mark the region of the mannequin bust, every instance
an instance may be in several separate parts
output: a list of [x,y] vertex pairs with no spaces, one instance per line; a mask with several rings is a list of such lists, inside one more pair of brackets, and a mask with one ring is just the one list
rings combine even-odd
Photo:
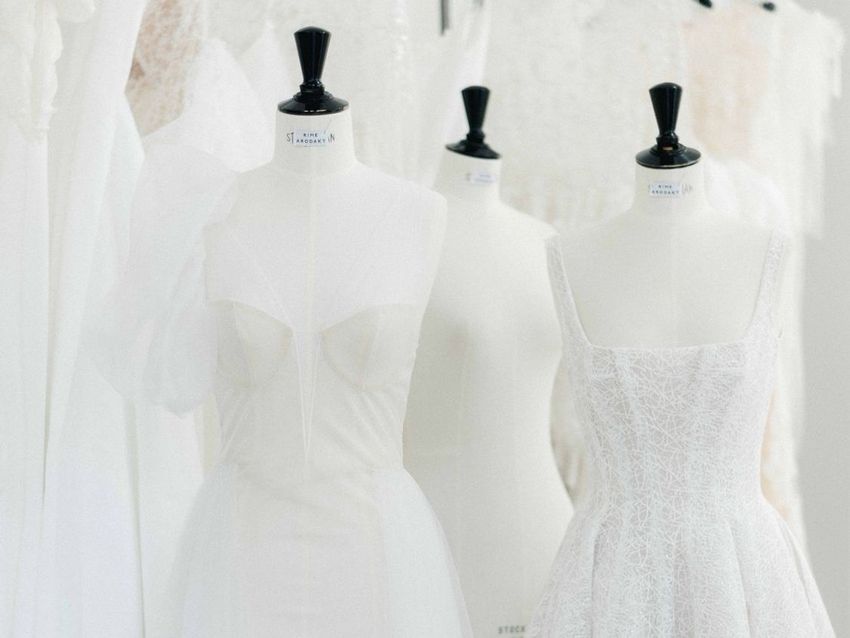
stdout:
[[651,90],[660,130],[659,145],[637,155],[634,203],[627,212],[607,222],[566,238],[563,245],[564,264],[587,339],[595,345],[657,347],[692,345],[732,341],[741,337],[747,329],[755,304],[771,229],[742,222],[713,209],[706,198],[702,165],[697,151],[683,147],[665,160],[652,154],[659,146],[679,144],[674,130],[682,88],[672,84],[661,84]]
[[445,148],[434,187],[449,200],[446,240],[437,277],[425,315],[405,423],[405,464],[435,508],[450,543],[475,637],[522,636],[543,588],[572,510],[553,457],[550,439],[550,400],[562,349],[559,327],[548,279],[543,244],[555,229],[505,205],[499,198],[500,158],[483,141],[482,125],[487,89],[472,86],[463,92],[470,124],[468,139]]
[[[214,579],[198,577],[188,603],[198,600],[215,610],[197,614],[201,628],[193,627],[192,635],[308,635],[318,637],[427,635],[469,638],[468,622],[450,556],[427,500],[402,466],[403,419],[421,322],[436,269],[445,229],[445,199],[434,192],[364,166],[356,159],[348,104],[326,92],[319,79],[330,33],[309,27],[295,33],[305,79],[297,96],[277,106],[275,154],[269,163],[241,176],[228,214],[205,230],[206,301],[217,310],[216,400],[222,424],[222,467],[234,474],[235,514],[225,516],[222,555],[232,556],[232,574],[216,573],[218,591],[239,593],[212,600],[204,591]],[[210,618],[225,618],[235,629],[209,631]]]

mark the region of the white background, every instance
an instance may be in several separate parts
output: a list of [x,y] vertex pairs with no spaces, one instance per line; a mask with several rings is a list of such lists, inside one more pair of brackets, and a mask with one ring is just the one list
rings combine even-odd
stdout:
[[[812,565],[839,638],[850,637],[850,54],[850,41],[847,41],[843,63],[844,96],[835,106],[833,117],[834,140],[827,148],[826,219],[823,238],[808,241],[806,308],[804,319],[804,332],[808,399],[806,429],[801,455],[801,481],[803,490],[804,508]],[[850,38],[850,3],[846,0],[799,0],[803,5],[823,12],[839,20],[846,34]],[[780,9],[783,0],[776,0]]]

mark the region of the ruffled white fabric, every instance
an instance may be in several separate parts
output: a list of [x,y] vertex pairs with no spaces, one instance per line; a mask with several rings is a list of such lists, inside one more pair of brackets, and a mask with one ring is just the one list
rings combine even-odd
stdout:
[[57,82],[55,64],[62,52],[62,39],[59,21],[84,22],[94,13],[94,0],[4,0],[0,5],[0,113],[12,117],[27,136],[41,135],[46,132],[53,109],[53,99],[57,89]]
[[[203,289],[203,250],[201,238],[205,227],[224,216],[229,210],[236,185],[236,174],[207,154],[189,148],[161,145],[149,149],[134,199],[132,241],[124,275],[104,301],[101,313],[88,338],[99,367],[120,393],[135,402],[161,404],[178,413],[188,412],[204,400],[211,388],[217,353],[215,346],[215,326],[207,309]],[[165,165],[174,173],[166,173]]]
[[631,637],[658,636],[685,638],[832,638],[834,632],[806,562],[785,523],[763,497],[759,480],[759,459],[765,421],[774,385],[777,350],[776,289],[785,237],[774,232],[765,259],[761,285],[751,323],[742,338],[726,343],[652,348],[599,346],[589,342],[579,319],[562,261],[561,245],[557,239],[549,241],[550,271],[562,323],[574,396],[592,466],[588,498],[579,505],[555,563],[552,577],[528,633],[533,638]]

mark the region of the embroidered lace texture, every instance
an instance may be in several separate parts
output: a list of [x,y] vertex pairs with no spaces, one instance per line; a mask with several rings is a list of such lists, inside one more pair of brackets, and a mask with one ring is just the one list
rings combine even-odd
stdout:
[[762,496],[759,483],[759,460],[765,419],[774,385],[777,348],[774,302],[784,237],[774,232],[769,245],[754,313],[745,335],[734,342],[654,348],[597,346],[589,342],[581,325],[564,268],[560,242],[553,238],[547,245],[552,283],[563,331],[573,393],[591,466],[588,498],[582,500],[569,527],[555,564],[547,589],[528,632],[532,638],[631,637],[830,637],[835,636],[809,569],[784,521]]

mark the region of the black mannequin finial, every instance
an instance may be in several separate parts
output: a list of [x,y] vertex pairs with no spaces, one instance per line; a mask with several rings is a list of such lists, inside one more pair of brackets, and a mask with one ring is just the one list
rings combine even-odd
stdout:
[[453,144],[449,144],[445,148],[461,154],[482,159],[497,159],[501,156],[484,142],[485,135],[482,128],[490,92],[488,88],[481,86],[469,86],[461,91],[464,103],[467,119],[469,126],[469,131],[465,139]]
[[649,91],[660,135],[656,139],[656,145],[637,154],[636,161],[641,165],[651,168],[680,168],[694,164],[699,161],[701,154],[695,149],[686,147],[679,142],[676,132],[676,127],[682,94],[682,87],[673,83],[663,83],[652,87]]
[[[777,7],[775,2],[769,1],[761,1],[760,6],[764,9],[771,12],[775,11]],[[713,8],[713,0],[697,0],[698,3],[707,8]]]
[[345,110],[348,106],[348,102],[335,97],[326,91],[321,79],[324,65],[331,36],[330,32],[316,27],[307,27],[296,31],[294,35],[304,82],[300,86],[300,91],[289,100],[279,103],[278,110],[284,113],[303,115],[314,115],[335,113]]

